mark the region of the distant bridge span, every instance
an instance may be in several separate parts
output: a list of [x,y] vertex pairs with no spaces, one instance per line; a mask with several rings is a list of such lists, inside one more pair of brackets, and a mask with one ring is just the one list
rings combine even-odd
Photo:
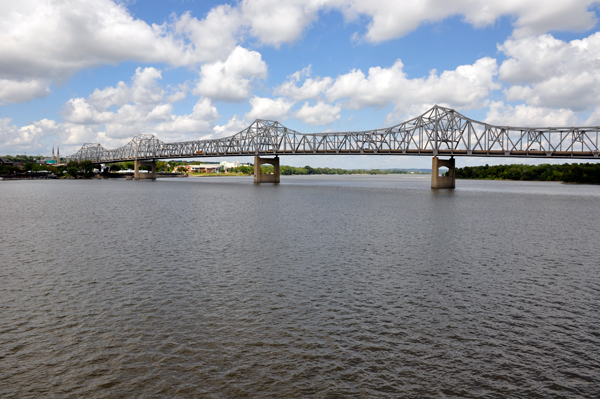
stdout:
[[[496,126],[470,119],[451,109],[436,105],[422,115],[392,127],[365,131],[303,134],[287,128],[276,121],[257,120],[240,132],[227,138],[169,143],[162,142],[153,135],[137,135],[126,145],[120,148],[108,150],[98,144],[85,143],[77,153],[66,157],[67,161],[91,161],[95,163],[107,163],[129,161],[145,161],[180,158],[210,157],[253,156],[263,160],[254,165],[267,162],[262,156],[276,156],[272,162],[278,171],[279,155],[404,155],[433,156],[432,187],[437,183],[433,181],[439,166],[448,166],[452,178],[441,186],[454,185],[454,156],[550,158],[600,159],[599,143],[600,127],[524,127]],[[451,160],[439,160],[437,156],[450,156]]]

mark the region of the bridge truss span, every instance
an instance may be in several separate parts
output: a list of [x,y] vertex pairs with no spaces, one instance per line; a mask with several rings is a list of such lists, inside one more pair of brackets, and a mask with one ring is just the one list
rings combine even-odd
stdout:
[[237,156],[319,155],[398,155],[443,156],[514,157],[594,159],[600,158],[599,143],[600,127],[516,127],[491,125],[468,118],[449,108],[435,106],[422,115],[392,127],[365,131],[303,134],[288,128],[276,121],[257,120],[244,130],[230,137],[216,139],[166,143],[151,135],[136,135],[125,147],[109,150],[98,144],[84,144],[78,152],[66,157],[67,161],[91,161],[95,163],[106,163],[136,160]]

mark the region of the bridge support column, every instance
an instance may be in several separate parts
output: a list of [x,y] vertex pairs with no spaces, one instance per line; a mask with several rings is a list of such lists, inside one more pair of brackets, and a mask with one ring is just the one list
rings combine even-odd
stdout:
[[138,180],[140,179],[140,175],[139,171],[140,161],[138,161],[137,158],[134,162],[134,180]]
[[[146,161],[142,161],[134,160],[134,180],[145,179],[149,179],[156,180],[156,160]],[[147,173],[140,173],[139,168],[141,165],[150,166],[151,170]]]
[[[259,156],[255,156],[254,165],[254,184],[267,183],[280,183],[280,161],[278,155],[274,158],[260,158]],[[274,174],[262,174],[259,167],[263,164],[270,164],[274,166]]]
[[[455,160],[453,157],[447,160],[440,159],[436,156],[437,157],[433,157],[432,164],[432,173],[431,188],[434,189],[451,188],[455,188]],[[448,167],[448,176],[439,176],[439,167]]]
[[150,174],[149,178],[153,179],[151,180],[156,180],[156,160],[152,160],[150,163],[151,169],[149,174]]

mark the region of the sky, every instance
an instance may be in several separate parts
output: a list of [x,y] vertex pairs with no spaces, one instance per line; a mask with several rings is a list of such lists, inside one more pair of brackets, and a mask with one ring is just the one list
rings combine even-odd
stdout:
[[[153,134],[165,142],[230,137],[257,119],[277,120],[289,128],[305,133],[368,130],[395,125],[420,114],[436,104],[454,109],[468,117],[492,124],[519,126],[600,126],[600,33],[598,27],[600,1],[580,0],[243,0],[235,2],[180,0],[143,1],[79,0],[0,0],[0,155],[48,155],[58,146],[62,156],[74,153],[85,143],[99,143],[110,149],[124,146],[136,134]],[[430,168],[430,157],[374,156],[287,156],[281,163],[296,166],[359,168]],[[458,158],[457,166],[508,163],[538,163],[542,161],[504,158]]]

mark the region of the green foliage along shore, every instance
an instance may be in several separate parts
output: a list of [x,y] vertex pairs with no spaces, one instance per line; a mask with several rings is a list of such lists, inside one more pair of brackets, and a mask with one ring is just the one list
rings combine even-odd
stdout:
[[[297,167],[282,165],[280,168],[281,175],[305,175],[320,174],[318,175],[327,174],[327,175],[334,174],[377,174],[400,173],[409,173],[405,171],[393,172],[388,170],[370,169],[350,169],[350,170],[338,168],[331,168],[327,167],[321,168],[320,167],[314,168],[309,166]],[[273,173],[273,166],[267,165],[265,166],[261,166],[262,173]]]
[[530,165],[506,165],[488,166],[490,165],[471,167],[457,168],[455,172],[456,178],[469,179],[495,179],[518,180],[553,181],[558,181],[574,183],[600,184],[600,164],[584,163],[580,164],[574,163],[570,164],[554,165],[555,164]]
[[[339,175],[362,174],[376,175],[397,174],[429,174],[431,173],[419,170],[387,169],[347,169],[323,167],[318,167],[314,168],[310,166],[296,167],[285,165],[280,165],[280,171],[281,175]],[[261,166],[261,173],[273,173],[273,166],[269,165]],[[251,174],[254,173],[253,167],[247,168],[247,173]],[[246,173],[245,170],[241,170],[242,166],[236,170],[238,171]]]

